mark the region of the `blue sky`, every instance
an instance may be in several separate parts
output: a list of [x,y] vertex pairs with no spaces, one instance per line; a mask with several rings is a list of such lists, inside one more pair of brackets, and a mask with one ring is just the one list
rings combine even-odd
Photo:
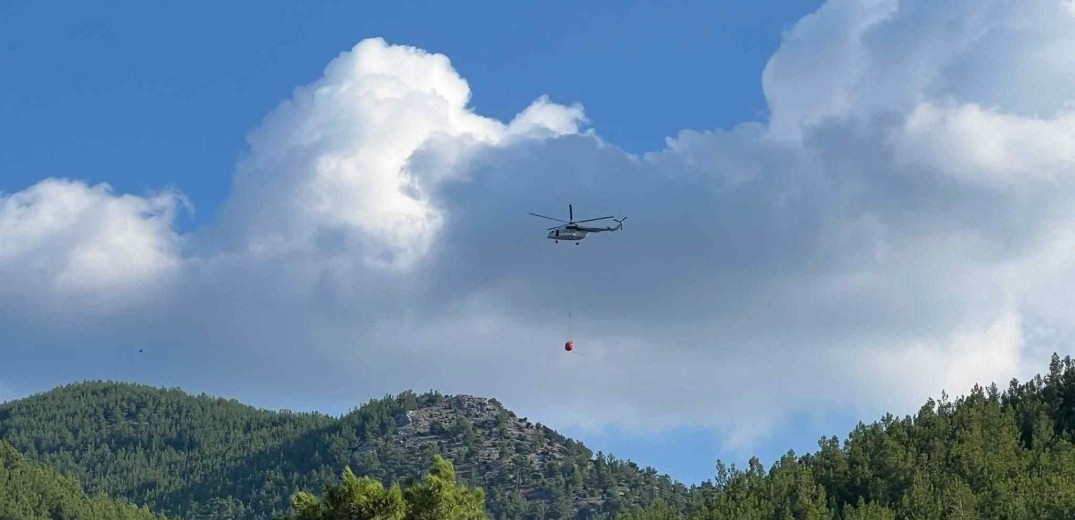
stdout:
[[[887,411],[911,414],[927,397],[1041,371],[1051,351],[1070,351],[1070,298],[1055,280],[1074,280],[1063,245],[1075,219],[1068,207],[1072,107],[1075,12],[1067,2],[1040,0],[1018,7],[999,2],[747,2],[471,4],[465,9],[434,2],[98,5],[9,2],[0,7],[0,61],[6,74],[0,97],[0,350],[15,362],[0,370],[0,398],[13,398],[78,379],[113,378],[212,392],[266,406],[341,412],[372,397],[412,388],[494,395],[516,410],[619,457],[634,459],[689,483],[712,477],[716,458],[742,464],[753,453],[768,463],[788,449],[812,450],[821,435],[838,435]],[[631,215],[625,232],[590,239],[567,258],[525,211],[557,215],[569,201],[579,214]],[[560,352],[565,280],[574,283],[579,356]]]
[[193,221],[181,220],[182,226],[203,224],[226,198],[235,162],[245,148],[245,134],[296,86],[315,79],[328,61],[364,38],[376,37],[445,54],[472,87],[474,110],[505,121],[543,93],[562,103],[582,102],[610,142],[636,153],[660,149],[666,138],[685,128],[710,129],[763,117],[766,109],[760,86],[760,72],[780,41],[781,31],[815,8],[816,2],[717,3],[713,2],[546,2],[526,4],[475,2],[466,7],[428,2],[347,2],[156,5],[125,1],[96,6],[69,2],[63,9],[35,2],[8,2],[0,27],[8,42],[0,51],[7,70],[2,107],[0,167],[5,172],[2,189],[14,192],[46,176],[61,175],[108,182],[121,191],[141,192],[169,184],[182,188],[195,206]]

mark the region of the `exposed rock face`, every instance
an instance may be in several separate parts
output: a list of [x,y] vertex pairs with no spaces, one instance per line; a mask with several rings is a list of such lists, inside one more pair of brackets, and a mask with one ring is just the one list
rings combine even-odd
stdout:
[[[592,468],[592,452],[546,427],[516,416],[495,400],[467,395],[444,396],[422,403],[415,409],[394,417],[397,427],[392,434],[356,448],[356,455],[377,451],[380,460],[394,459],[401,452],[408,453],[408,459],[429,457],[433,453],[441,453],[455,465],[458,476],[469,484],[483,486],[492,500],[507,499],[504,495],[509,494],[528,501],[536,500],[547,501],[553,498],[546,476],[562,471],[556,466],[569,467],[579,463]],[[598,507],[604,502],[601,496],[563,497],[572,513],[584,506]],[[399,468],[384,467],[384,475],[400,474]]]
[[507,410],[496,399],[462,395],[444,395],[432,393],[420,396],[406,406],[407,412],[397,412],[387,418],[394,427],[370,437],[368,441],[353,448],[352,468],[384,481],[421,477],[434,453],[440,453],[454,463],[458,478],[469,484],[482,487],[487,493],[486,508],[495,519],[519,518],[566,519],[613,519],[618,506],[644,505],[657,498],[681,505],[687,490],[649,467],[643,470],[630,461],[619,461],[600,453],[594,454],[582,444]]
[[494,519],[568,519],[613,520],[625,508],[644,507],[659,498],[682,511],[687,507],[687,488],[654,470],[598,452],[593,453],[581,443],[568,438],[547,427],[516,415],[495,399],[464,395],[446,395],[431,392],[421,395],[400,395],[393,406],[363,407],[370,413],[343,418],[343,429],[334,433],[349,450],[349,457],[334,460],[335,465],[348,464],[356,473],[365,474],[385,482],[421,477],[435,452],[453,462],[458,478],[469,485],[481,486],[486,493],[486,508]]
[[397,444],[408,451],[423,453],[435,451],[443,454],[455,462],[458,473],[467,478],[489,471],[495,471],[501,465],[491,463],[509,461],[520,456],[531,465],[564,459],[569,452],[561,442],[564,438],[550,429],[535,425],[507,410],[494,400],[466,395],[445,396],[433,403],[396,417],[397,430],[390,442]]

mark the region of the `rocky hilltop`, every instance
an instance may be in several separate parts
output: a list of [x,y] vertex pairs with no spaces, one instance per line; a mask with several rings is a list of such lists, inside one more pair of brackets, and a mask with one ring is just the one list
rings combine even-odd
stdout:
[[370,443],[364,443],[357,448],[360,453],[372,451],[385,442],[395,442],[406,449],[421,452],[434,450],[457,462],[457,471],[463,474],[483,473],[497,469],[498,464],[518,456],[525,457],[527,464],[536,465],[566,460],[571,453],[567,445],[570,441],[548,428],[519,417],[499,404],[496,400],[456,394],[393,417],[398,429],[390,437]]
[[[393,416],[395,428],[388,435],[358,444],[355,448],[360,467],[367,470],[378,468],[378,462],[387,452],[394,455],[415,454],[420,461],[434,453],[440,453],[453,462],[461,479],[490,491],[492,509],[524,514],[521,508],[533,508],[564,515],[560,517],[590,516],[597,512],[621,508],[639,494],[646,495],[637,505],[648,504],[659,493],[640,493],[642,487],[654,491],[665,487],[665,499],[675,501],[673,488],[684,493],[682,486],[674,486],[669,478],[659,478],[656,471],[650,468],[643,470],[633,463],[621,461],[600,453],[596,456],[582,444],[567,438],[548,427],[516,415],[494,399],[466,395],[442,396],[431,393],[417,407]],[[411,473],[416,468],[407,460],[408,469],[397,467],[379,473],[385,478]]]

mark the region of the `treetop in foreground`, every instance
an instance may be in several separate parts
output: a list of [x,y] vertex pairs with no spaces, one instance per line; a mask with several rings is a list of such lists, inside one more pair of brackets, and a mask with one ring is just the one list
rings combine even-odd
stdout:
[[401,486],[398,482],[386,489],[382,483],[370,477],[357,477],[348,466],[343,472],[341,482],[326,485],[322,498],[303,490],[292,496],[292,514],[283,518],[288,520],[485,520],[489,518],[485,511],[484,504],[485,495],[481,488],[470,488],[457,482],[452,463],[438,454],[433,456],[432,467],[422,481]]

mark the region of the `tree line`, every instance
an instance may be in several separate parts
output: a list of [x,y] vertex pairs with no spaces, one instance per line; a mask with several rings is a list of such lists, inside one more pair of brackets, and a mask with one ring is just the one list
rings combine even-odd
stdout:
[[[456,420],[436,427],[437,442],[414,454],[386,442],[399,429],[399,415],[444,400],[438,393],[404,394],[371,402],[340,418],[258,410],[237,402],[139,386],[99,382],[74,385],[0,406],[0,456],[7,471],[0,483],[0,513],[39,519],[43,504],[59,501],[69,508],[118,507],[115,518],[152,518],[148,509],[107,501],[105,494],[173,516],[192,519],[451,518],[514,518],[537,520],[573,518],[633,520],[788,519],[876,520],[902,518],[1075,519],[1075,361],[1053,354],[1048,372],[1024,382],[1012,380],[1006,388],[974,386],[964,397],[929,399],[915,414],[900,418],[889,414],[870,424],[859,423],[844,439],[820,438],[817,451],[800,455],[790,451],[767,467],[756,457],[741,468],[717,460],[715,479],[688,488],[648,469],[589,449],[544,427],[519,426],[521,420],[502,410],[489,425]],[[26,489],[26,475],[34,475],[55,500],[4,489],[16,466],[22,483],[9,489]],[[563,457],[537,462],[531,455],[551,442]],[[80,481],[95,499],[81,499]],[[456,446],[451,459],[437,450]],[[98,518],[92,512],[63,518]]]

